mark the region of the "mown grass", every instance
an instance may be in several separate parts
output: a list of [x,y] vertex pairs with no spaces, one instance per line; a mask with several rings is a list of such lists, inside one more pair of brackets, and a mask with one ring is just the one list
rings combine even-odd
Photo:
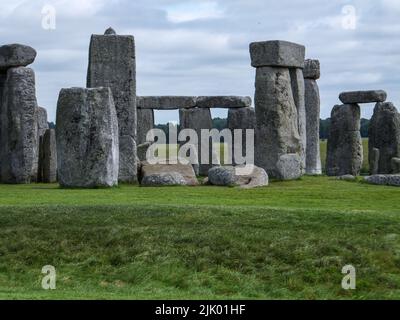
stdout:
[[[59,189],[57,185],[28,185],[16,186],[0,185],[0,298],[17,298],[148,299],[367,299],[400,299],[400,189],[368,185],[364,183],[339,181],[324,177],[306,177],[298,181],[274,182],[268,187],[250,190],[204,186],[195,187],[145,188],[125,185],[114,189],[74,190]],[[41,290],[41,267],[49,264],[55,266],[57,271],[57,289],[52,291]],[[357,270],[357,290],[347,292],[341,288],[342,266],[353,264]]]

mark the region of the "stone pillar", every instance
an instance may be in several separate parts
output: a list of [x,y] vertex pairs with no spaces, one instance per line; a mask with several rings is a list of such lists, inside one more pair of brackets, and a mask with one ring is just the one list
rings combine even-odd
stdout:
[[198,138],[198,148],[197,152],[199,160],[199,165],[198,174],[202,176],[208,176],[208,171],[213,165],[216,161],[216,157],[213,151],[211,138],[209,144],[210,148],[209,153],[209,164],[201,164],[201,129],[212,129],[212,121],[211,112],[209,108],[193,108],[189,109],[179,109],[180,125],[180,129],[192,129],[196,131]]
[[4,183],[30,183],[32,178],[33,173],[38,150],[37,133],[38,129],[37,124],[37,105],[35,89],[35,75],[33,69],[22,67],[7,69],[7,77],[4,83],[3,96],[1,110],[1,122],[0,126],[1,130],[1,181]]
[[298,125],[300,140],[300,145],[301,147],[299,155],[301,159],[302,167],[302,174],[306,173],[306,148],[307,144],[306,127],[306,120],[305,97],[305,83],[304,79],[303,70],[299,68],[290,69],[291,84],[295,103],[297,109]]
[[41,166],[42,165],[41,158],[41,148],[42,138],[49,127],[47,119],[47,112],[45,108],[39,107],[38,106],[37,115],[38,118],[37,123],[38,127],[37,150],[37,156],[35,159],[33,174],[32,180],[40,182],[42,178],[42,174],[43,170]]
[[304,101],[304,90],[303,75],[298,69],[303,69],[304,65],[305,47],[297,44],[283,41],[269,41],[250,44],[252,66],[256,68],[255,97],[256,125],[255,164],[265,169],[270,177],[285,180],[298,179],[304,171],[304,158],[305,154],[304,139],[305,122]]
[[[234,130],[237,129],[242,129],[242,156],[245,157],[246,155],[246,130],[249,129],[255,130],[256,122],[255,109],[250,107],[244,108],[230,108],[228,111],[228,115],[227,126],[231,131],[233,139],[233,148],[238,141],[235,141]],[[238,163],[233,159],[233,164]],[[234,150],[232,150],[233,157],[234,157]]]
[[319,88],[316,80],[320,78],[320,64],[318,60],[306,60],[305,63],[304,73],[305,83],[305,98],[306,120],[306,133],[307,142],[306,153],[306,173],[310,175],[318,175],[322,174],[320,151],[320,137],[319,133],[320,125],[320,99]]
[[2,159],[1,151],[2,139],[2,128],[1,130],[2,124],[2,116],[3,112],[2,108],[3,92],[6,79],[7,73],[6,71],[1,71],[0,69],[0,183],[1,181],[1,177]]
[[45,133],[41,138],[42,143],[41,144],[41,148],[42,152],[41,161],[42,165],[41,166],[41,172],[42,182],[47,183],[55,183],[57,180],[57,159],[56,138],[55,129],[47,129]]
[[56,133],[58,177],[61,187],[110,187],[118,184],[119,161],[118,121],[110,88],[95,88],[89,89],[77,88],[62,89],[60,93],[57,106]]
[[119,178],[120,182],[125,182],[132,183],[137,182],[137,153],[136,144],[137,120],[136,97],[136,69],[135,46],[134,37],[129,35],[116,35],[115,31],[111,28],[106,31],[104,35],[92,35],[91,40],[89,54],[89,63],[87,79],[87,88],[104,87],[110,87],[112,91],[118,119],[120,142],[120,161],[121,159]]
[[[400,158],[400,115],[395,106],[389,102],[384,103],[380,102],[376,104],[369,128],[369,162],[371,174],[389,174],[393,173],[392,162],[392,158]],[[373,156],[373,150],[377,149],[378,156]]]
[[360,131],[360,107],[356,104],[347,104],[343,105],[336,105],[333,109],[331,115],[331,124],[329,134],[327,150],[326,170],[328,176],[334,176],[351,175],[355,176],[359,175],[362,166],[363,158],[363,154],[362,141]]
[[138,109],[137,112],[137,144],[140,145],[148,141],[146,138],[147,134],[150,130],[154,128],[154,111],[151,109]]

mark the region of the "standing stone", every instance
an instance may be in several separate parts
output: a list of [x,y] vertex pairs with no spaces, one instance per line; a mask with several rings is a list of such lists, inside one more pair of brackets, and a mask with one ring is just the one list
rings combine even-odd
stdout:
[[331,115],[331,125],[328,140],[326,170],[328,176],[341,176],[349,174],[355,176],[359,175],[362,166],[363,156],[362,141],[360,131],[360,107],[356,104],[350,104],[346,105],[338,105],[333,108]]
[[7,72],[0,71],[0,183],[1,181],[1,176],[2,158],[1,154],[2,136],[2,132],[1,128],[2,124],[2,115],[3,113],[2,108],[3,92],[6,79],[7,75]]
[[[137,144],[140,145],[148,141],[149,141],[146,137],[148,132],[154,128],[154,111],[151,109],[138,109],[137,112]],[[154,140],[149,140],[152,141]]]
[[320,138],[319,134],[320,122],[320,97],[318,85],[316,81],[320,76],[320,64],[318,60],[306,60],[304,69],[305,85],[305,97],[307,142],[306,147],[306,173],[310,175],[318,175],[322,174],[320,151]]
[[3,96],[1,108],[1,122],[0,126],[1,130],[1,181],[4,183],[30,183],[38,150],[37,149],[37,105],[35,89],[35,75],[33,69],[22,67],[8,69],[3,91]]
[[91,89],[77,88],[70,89],[62,89],[60,93],[57,106],[56,133],[58,178],[61,186],[66,187],[110,187],[118,184],[119,161],[118,121],[110,88],[95,88]]
[[[137,182],[137,172],[132,171],[132,168],[137,167],[136,133],[137,129],[136,90],[136,71],[135,44],[133,36],[116,35],[114,30],[109,28],[104,35],[92,35],[91,39],[89,57],[89,63],[87,79],[87,88],[104,87],[111,87],[118,119],[119,135],[123,141],[120,145],[120,182]],[[134,140],[133,144],[128,137],[130,137]],[[129,159],[135,163],[131,163],[127,162]]]
[[297,68],[295,69],[290,69],[291,83],[294,99],[297,110],[297,115],[299,132],[301,149],[299,154],[301,161],[301,173],[304,174],[306,170],[306,147],[307,143],[306,120],[305,97],[305,85],[303,73],[302,69]]
[[199,174],[203,176],[207,176],[208,170],[216,164],[216,157],[213,151],[211,138],[209,144],[209,164],[205,164],[201,163],[201,129],[205,129],[212,130],[212,120],[211,113],[210,109],[204,108],[193,108],[191,109],[179,109],[180,125],[180,129],[192,129],[196,131],[198,138],[198,148],[197,152],[199,160]]
[[400,158],[393,158],[391,162],[392,166],[392,170],[393,174],[400,174]]
[[251,65],[256,68],[255,98],[256,120],[256,137],[255,164],[266,170],[270,177],[278,179],[287,180],[299,178],[305,170],[306,140],[306,127],[304,93],[304,79],[302,71],[304,67],[305,47],[301,45],[284,41],[264,41],[250,44]]
[[42,173],[43,171],[41,159],[42,155],[41,145],[42,143],[42,138],[49,127],[47,120],[47,112],[45,108],[39,107],[38,108],[37,113],[38,121],[37,119],[38,131],[38,135],[37,142],[38,140],[37,149],[37,156],[35,159],[33,174],[32,180],[40,182],[42,179]]
[[[239,142],[235,140],[234,129],[241,129],[242,131],[241,139],[242,149],[242,156],[245,157],[246,155],[246,130],[255,130],[256,122],[255,109],[250,107],[242,108],[229,109],[228,114],[227,126],[231,131],[232,135],[233,149]],[[236,164],[238,162],[233,159],[233,164]],[[234,157],[234,150],[231,151]]]
[[55,183],[57,180],[57,159],[56,138],[56,134],[54,129],[48,129],[45,133],[41,138],[42,142],[41,146],[42,150],[42,158],[41,156],[42,161],[41,170],[42,182],[47,183]]
[[[370,122],[369,131],[369,150],[370,154],[369,159],[370,169],[374,168],[377,171],[371,170],[371,174],[389,174],[393,173],[392,166],[392,158],[400,157],[400,115],[395,107],[392,103],[389,102],[385,103],[377,103],[375,107],[373,115]],[[374,157],[372,152],[376,148],[379,152],[379,157]]]
[[266,170],[270,177],[284,180],[289,179],[298,178],[301,174],[301,161],[297,162],[299,166],[295,171],[299,176],[287,175],[288,171],[283,167],[286,163],[293,169],[293,161],[280,161],[281,157],[290,154],[301,155],[301,144],[298,126],[298,114],[293,95],[289,70],[286,68],[264,67],[257,68],[256,75],[255,107],[256,115],[255,164],[260,167]]

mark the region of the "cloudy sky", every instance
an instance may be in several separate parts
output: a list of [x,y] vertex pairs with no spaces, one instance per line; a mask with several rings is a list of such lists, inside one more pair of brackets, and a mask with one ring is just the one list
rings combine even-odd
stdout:
[[[54,121],[58,94],[62,87],[85,86],[89,43],[91,33],[102,34],[107,27],[111,26],[120,34],[131,34],[135,36],[137,57],[137,81],[138,95],[248,95],[253,97],[255,71],[250,65],[248,46],[250,42],[280,39],[304,44],[307,49],[307,57],[320,59],[322,68],[322,75],[319,81],[321,93],[321,118],[328,117],[333,106],[338,103],[338,94],[345,90],[370,89],[385,89],[390,100],[400,107],[400,0],[392,0],[183,0],[0,0],[0,43],[21,43],[33,46],[38,52],[38,57],[32,66],[36,72],[38,103],[49,111],[49,119]],[[56,28],[50,30],[43,27],[50,4],[56,11]],[[156,118],[157,123],[178,119],[177,112],[157,112]],[[370,117],[373,106],[367,105],[363,108],[363,117]],[[213,116],[225,116],[225,111],[215,111]]]

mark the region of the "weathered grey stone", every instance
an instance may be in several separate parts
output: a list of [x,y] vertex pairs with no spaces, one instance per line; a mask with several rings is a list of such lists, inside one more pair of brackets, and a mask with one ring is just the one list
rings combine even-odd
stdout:
[[4,183],[30,183],[34,173],[35,160],[38,155],[37,118],[37,105],[35,89],[35,75],[32,69],[23,67],[7,69],[7,77],[4,83],[3,96],[1,107],[1,122],[0,126],[1,132],[1,181]]
[[180,163],[174,164],[157,164],[153,165],[143,162],[141,169],[141,185],[150,186],[178,185],[187,185],[194,186],[199,184],[191,164],[185,165]]
[[57,106],[56,133],[57,146],[58,178],[61,186],[68,187],[110,187],[118,184],[119,157],[118,121],[110,88],[95,88],[89,89],[77,88],[62,89],[60,93]]
[[328,176],[339,176],[349,174],[356,176],[359,175],[363,159],[362,143],[360,131],[360,107],[355,104],[350,104],[346,105],[338,105],[333,108],[331,115],[331,122],[327,150],[327,155],[326,170]]
[[146,161],[146,157],[147,151],[149,148],[153,143],[154,142],[146,142],[137,146],[137,154],[139,161],[143,162]]
[[250,173],[241,173],[240,169],[244,167],[240,166],[236,167],[230,166],[220,166],[209,169],[208,178],[207,183],[218,186],[238,186],[244,189],[248,189],[260,187],[267,186],[269,182],[268,176],[265,170],[261,168],[254,166]]
[[369,91],[362,91],[344,92],[339,95],[339,98],[342,103],[347,104],[356,104],[367,103],[382,102],[386,101],[387,95],[386,91],[380,90],[373,90]]
[[352,175],[341,175],[343,176],[338,176],[337,178],[338,180],[351,181],[355,181],[356,179],[356,177]]
[[381,185],[387,185],[388,183],[388,176],[386,175],[371,175],[373,176],[368,176],[364,178],[365,181],[370,184]]
[[105,31],[104,35],[116,35],[116,31],[112,28],[111,27],[109,28]]
[[398,174],[391,174],[385,175],[379,174],[381,175],[374,175],[366,177],[364,179],[367,183],[371,184],[380,185],[384,185],[400,187],[400,175]]
[[131,136],[125,135],[119,137],[119,175],[118,180],[121,182],[133,184],[138,182],[138,166],[137,145],[134,139]]
[[305,97],[305,86],[303,73],[301,69],[295,68],[297,69],[290,69],[291,83],[294,100],[297,110],[297,116],[299,132],[300,140],[300,151],[299,155],[301,159],[301,166],[302,164],[301,172],[304,174],[306,170],[306,149],[307,143],[306,120]]
[[49,127],[47,117],[47,112],[45,108],[39,107],[38,108],[38,135],[39,137],[43,136]]
[[1,181],[1,169],[2,165],[1,164],[2,158],[1,154],[2,136],[2,132],[1,128],[2,122],[2,116],[3,110],[2,112],[3,94],[4,87],[6,80],[7,76],[7,72],[3,71],[0,70],[0,183]]
[[373,175],[379,174],[379,163],[380,153],[379,149],[375,148],[372,148],[372,151],[370,148],[369,153],[369,161],[370,173]]
[[[392,173],[392,158],[400,157],[400,115],[395,107],[392,103],[389,102],[385,103],[377,103],[375,107],[374,112],[369,125],[369,158],[370,168],[376,170],[371,170],[371,173],[380,174],[388,174]],[[374,156],[373,149],[378,149],[379,153],[378,157]]]
[[0,70],[6,70],[13,67],[24,67],[34,62],[37,53],[33,48],[25,45],[17,44],[11,44],[7,45],[0,46]]
[[256,166],[254,166],[253,172],[247,176],[250,178],[249,182],[245,184],[241,184],[241,188],[245,189],[249,189],[261,187],[268,186],[269,182],[269,178],[268,175],[265,170]]
[[234,186],[237,184],[238,180],[238,176],[236,176],[235,172],[235,168],[231,166],[222,166],[224,167],[216,166],[218,167],[211,168],[208,172],[208,180],[210,184],[218,186]]
[[[246,155],[246,130],[255,130],[256,122],[255,109],[250,107],[245,108],[229,109],[228,114],[227,126],[231,130],[232,134],[232,138],[233,146],[239,146],[240,141],[235,140],[234,129],[241,129],[242,133],[241,137],[242,155],[244,158]],[[237,159],[234,158],[233,161],[234,164],[238,163]]]
[[43,168],[41,168],[42,163],[41,159],[42,155],[41,145],[42,143],[41,139],[44,135],[46,131],[49,127],[47,120],[47,112],[45,108],[39,107],[38,106],[37,115],[38,135],[37,142],[38,140],[37,149],[37,156],[34,161],[33,174],[32,181],[36,181],[40,182],[42,180],[42,176]]
[[152,141],[155,139],[149,139],[151,140],[146,139],[148,132],[154,128],[154,111],[150,109],[138,109],[137,112],[137,144],[139,145],[144,143],[148,141]]
[[267,66],[275,67],[304,68],[305,52],[305,47],[301,45],[285,41],[266,41],[264,42],[255,42],[250,44],[251,64],[254,67],[269,67]]
[[298,154],[283,154],[285,155],[281,155],[277,163],[277,170],[279,174],[280,175],[275,178],[282,180],[294,180],[299,178],[303,175],[301,168],[302,160]]
[[[212,121],[210,109],[202,108],[195,108],[191,109],[179,109],[180,125],[180,129],[192,129],[196,131],[199,141],[199,149],[201,146],[201,129],[212,129]],[[213,151],[211,138],[210,140],[209,146],[209,155],[208,164],[202,163],[201,159],[200,148],[198,151],[199,163],[199,174],[202,175],[207,176],[209,169],[214,166],[218,164],[216,157]]]
[[[291,80],[289,70],[284,68],[278,68],[264,67],[262,68],[257,68],[256,76],[255,107],[256,114],[255,161],[256,165],[266,170],[266,171],[271,178],[283,179],[289,176],[293,176],[297,177],[302,168],[301,162],[294,161],[300,168],[294,168],[294,174],[287,174],[286,170],[281,165],[277,166],[281,156],[288,154],[301,154],[301,144],[298,126],[298,114],[291,87]],[[280,171],[283,168],[284,172]]]
[[307,139],[306,147],[306,173],[310,175],[318,175],[322,174],[322,170],[320,152],[320,138],[319,134],[320,128],[320,97],[318,85],[316,81],[311,79],[305,79],[305,97],[306,119],[306,141]]
[[395,174],[400,174],[400,158],[392,158],[391,165],[392,163],[392,173]]
[[42,143],[41,146],[42,150],[41,163],[40,167],[41,169],[41,182],[48,183],[55,183],[57,180],[57,157],[56,138],[56,134],[54,129],[48,129],[45,133],[41,139]]
[[252,101],[250,97],[234,96],[201,96],[196,98],[196,107],[203,108],[243,108],[251,106]]
[[142,96],[137,98],[137,103],[138,109],[148,109],[169,110],[195,107],[196,103],[196,97],[192,96]]
[[388,185],[391,186],[395,186],[400,187],[400,175],[398,174],[392,174],[394,175],[389,175],[388,178]]
[[320,78],[320,64],[319,60],[311,59],[306,59],[305,62],[303,71],[304,77],[305,79],[309,79],[316,80]]
[[156,187],[164,186],[168,186],[187,185],[185,180],[184,178],[180,173],[176,172],[166,172],[164,173],[155,174],[151,175],[148,175],[143,178],[141,182],[141,186]]
[[[88,74],[87,77],[87,88],[104,87],[110,87],[113,95],[116,110],[118,118],[119,136],[129,136],[136,142],[137,123],[136,100],[136,73],[135,44],[133,36],[114,35],[108,31],[106,35],[92,35],[90,45]],[[137,181],[137,173],[132,171],[130,167],[136,167],[137,163],[132,164],[124,160],[136,159],[136,147],[133,148],[133,143],[120,143],[120,172],[126,174],[132,173],[132,176],[119,177],[121,182],[132,182]],[[123,150],[129,154],[121,154]],[[128,139],[124,137],[124,142]]]

